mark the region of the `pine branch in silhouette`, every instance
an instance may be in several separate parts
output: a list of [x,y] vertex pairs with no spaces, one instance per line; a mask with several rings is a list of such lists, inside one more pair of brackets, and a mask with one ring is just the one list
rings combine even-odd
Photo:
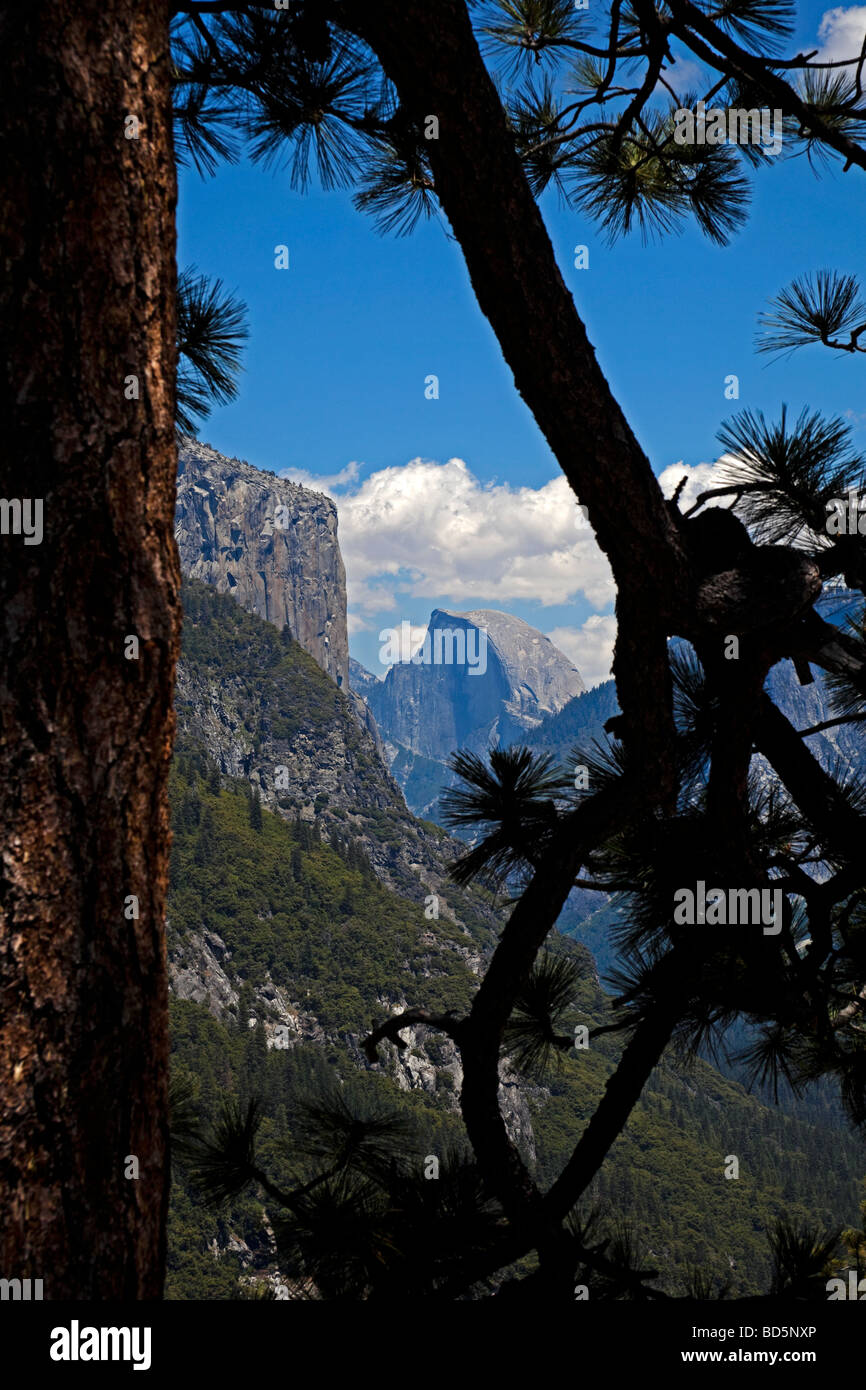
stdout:
[[226,404],[237,398],[243,344],[248,336],[245,306],[238,298],[225,290],[221,280],[212,281],[189,266],[178,277],[178,348],[179,358],[176,417],[180,433],[195,434],[195,420],[207,418],[213,406]]

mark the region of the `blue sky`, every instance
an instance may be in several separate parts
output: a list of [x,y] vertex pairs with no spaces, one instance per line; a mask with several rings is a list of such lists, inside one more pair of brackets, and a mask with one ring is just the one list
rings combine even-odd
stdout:
[[[181,171],[178,262],[223,279],[248,305],[250,332],[239,399],[204,421],[199,437],[223,452],[324,487],[337,497],[347,569],[353,655],[378,672],[379,631],[407,619],[420,630],[433,608],[501,607],[550,633],[593,681],[602,678],[613,632],[610,584],[591,536],[576,530],[559,470],[531,415],[518,397],[491,330],[475,304],[458,246],[440,221],[420,226],[410,238],[380,237],[346,192],[293,192],[286,175],[243,164],[223,167],[209,180]],[[547,196],[541,205],[561,267],[610,384],[658,473],[681,460],[690,468],[717,458],[715,431],[734,409],[756,407],[775,417],[782,403],[850,416],[858,446],[866,449],[863,360],[812,348],[770,365],[752,349],[757,312],[796,275],[826,267],[857,273],[863,269],[864,174],[835,168],[817,180],[804,160],[781,157],[754,179],[751,220],[727,248],[718,248],[693,229],[645,247],[637,237],[608,246],[591,221]],[[831,11],[823,32],[823,46],[866,26],[866,6]],[[798,42],[815,48],[826,5],[802,6]],[[724,380],[731,372],[739,376],[739,401],[724,399]],[[573,269],[576,244],[589,246],[589,270]],[[289,246],[290,269],[274,269],[274,247]],[[425,378],[439,376],[439,400],[425,399]]]

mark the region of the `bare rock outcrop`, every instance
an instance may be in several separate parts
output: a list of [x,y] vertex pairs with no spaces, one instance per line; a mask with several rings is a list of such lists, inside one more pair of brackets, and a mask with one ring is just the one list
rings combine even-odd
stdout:
[[348,642],[346,620],[345,572],[337,537],[337,511],[332,499],[235,459],[228,459],[210,447],[188,438],[180,447],[175,531],[183,572],[233,596],[242,607],[281,629],[285,627],[337,685],[348,692]]

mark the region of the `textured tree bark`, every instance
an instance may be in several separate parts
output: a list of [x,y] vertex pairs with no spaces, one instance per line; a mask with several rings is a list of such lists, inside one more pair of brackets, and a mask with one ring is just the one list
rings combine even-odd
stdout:
[[179,637],[179,569],[174,539],[175,179],[172,153],[167,1],[79,0],[73,5],[0,5],[2,168],[0,314],[0,485],[4,499],[42,499],[44,534],[40,545],[12,533],[0,536],[3,659],[0,692],[0,1110],[0,1276],[42,1278],[46,1299],[153,1299],[161,1296],[167,1192],[167,987],[163,925],[169,840],[166,782],[174,728],[172,696]]

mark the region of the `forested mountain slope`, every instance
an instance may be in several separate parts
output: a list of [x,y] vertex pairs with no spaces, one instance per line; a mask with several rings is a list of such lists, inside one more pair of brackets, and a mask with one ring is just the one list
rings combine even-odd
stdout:
[[[369,1024],[407,1003],[465,1010],[474,985],[477,945],[452,923],[425,919],[423,910],[379,884],[352,843],[323,844],[315,828],[259,809],[243,783],[222,777],[203,751],[186,744],[179,750],[173,775],[174,841],[169,905],[174,1075],[191,1083],[202,1119],[215,1119],[225,1099],[264,1101],[261,1158],[278,1178],[286,1170],[284,1148],[300,1096],[332,1079],[408,1107],[417,1122],[417,1160],[443,1152],[463,1131],[458,1109],[460,1066],[451,1044],[419,1027],[407,1033],[407,1052],[385,1045],[378,1065],[368,1064],[359,1047]],[[828,1146],[827,1132],[768,1109],[701,1061],[689,1069],[670,1056],[656,1073],[591,1193],[611,1220],[632,1223],[664,1288],[680,1293],[689,1268],[699,1264],[741,1293],[763,1291],[770,1266],[764,1229],[781,1210],[831,1223],[854,1219],[862,1156],[857,1140],[838,1132]],[[269,1234],[274,1213],[268,1200],[250,1193],[219,1214],[209,1210],[180,1162],[171,1203],[170,1297],[238,1297],[237,1278],[276,1276],[281,1266]],[[572,1052],[544,1086],[505,1070],[502,1100],[509,1128],[543,1183],[561,1168],[618,1057],[618,1042],[603,1037],[587,1051]],[[572,1017],[591,1026],[606,1020],[606,1001],[583,949],[563,941],[561,949],[581,955],[585,969]],[[724,1178],[725,1160],[735,1153],[741,1162],[739,1180]]]

